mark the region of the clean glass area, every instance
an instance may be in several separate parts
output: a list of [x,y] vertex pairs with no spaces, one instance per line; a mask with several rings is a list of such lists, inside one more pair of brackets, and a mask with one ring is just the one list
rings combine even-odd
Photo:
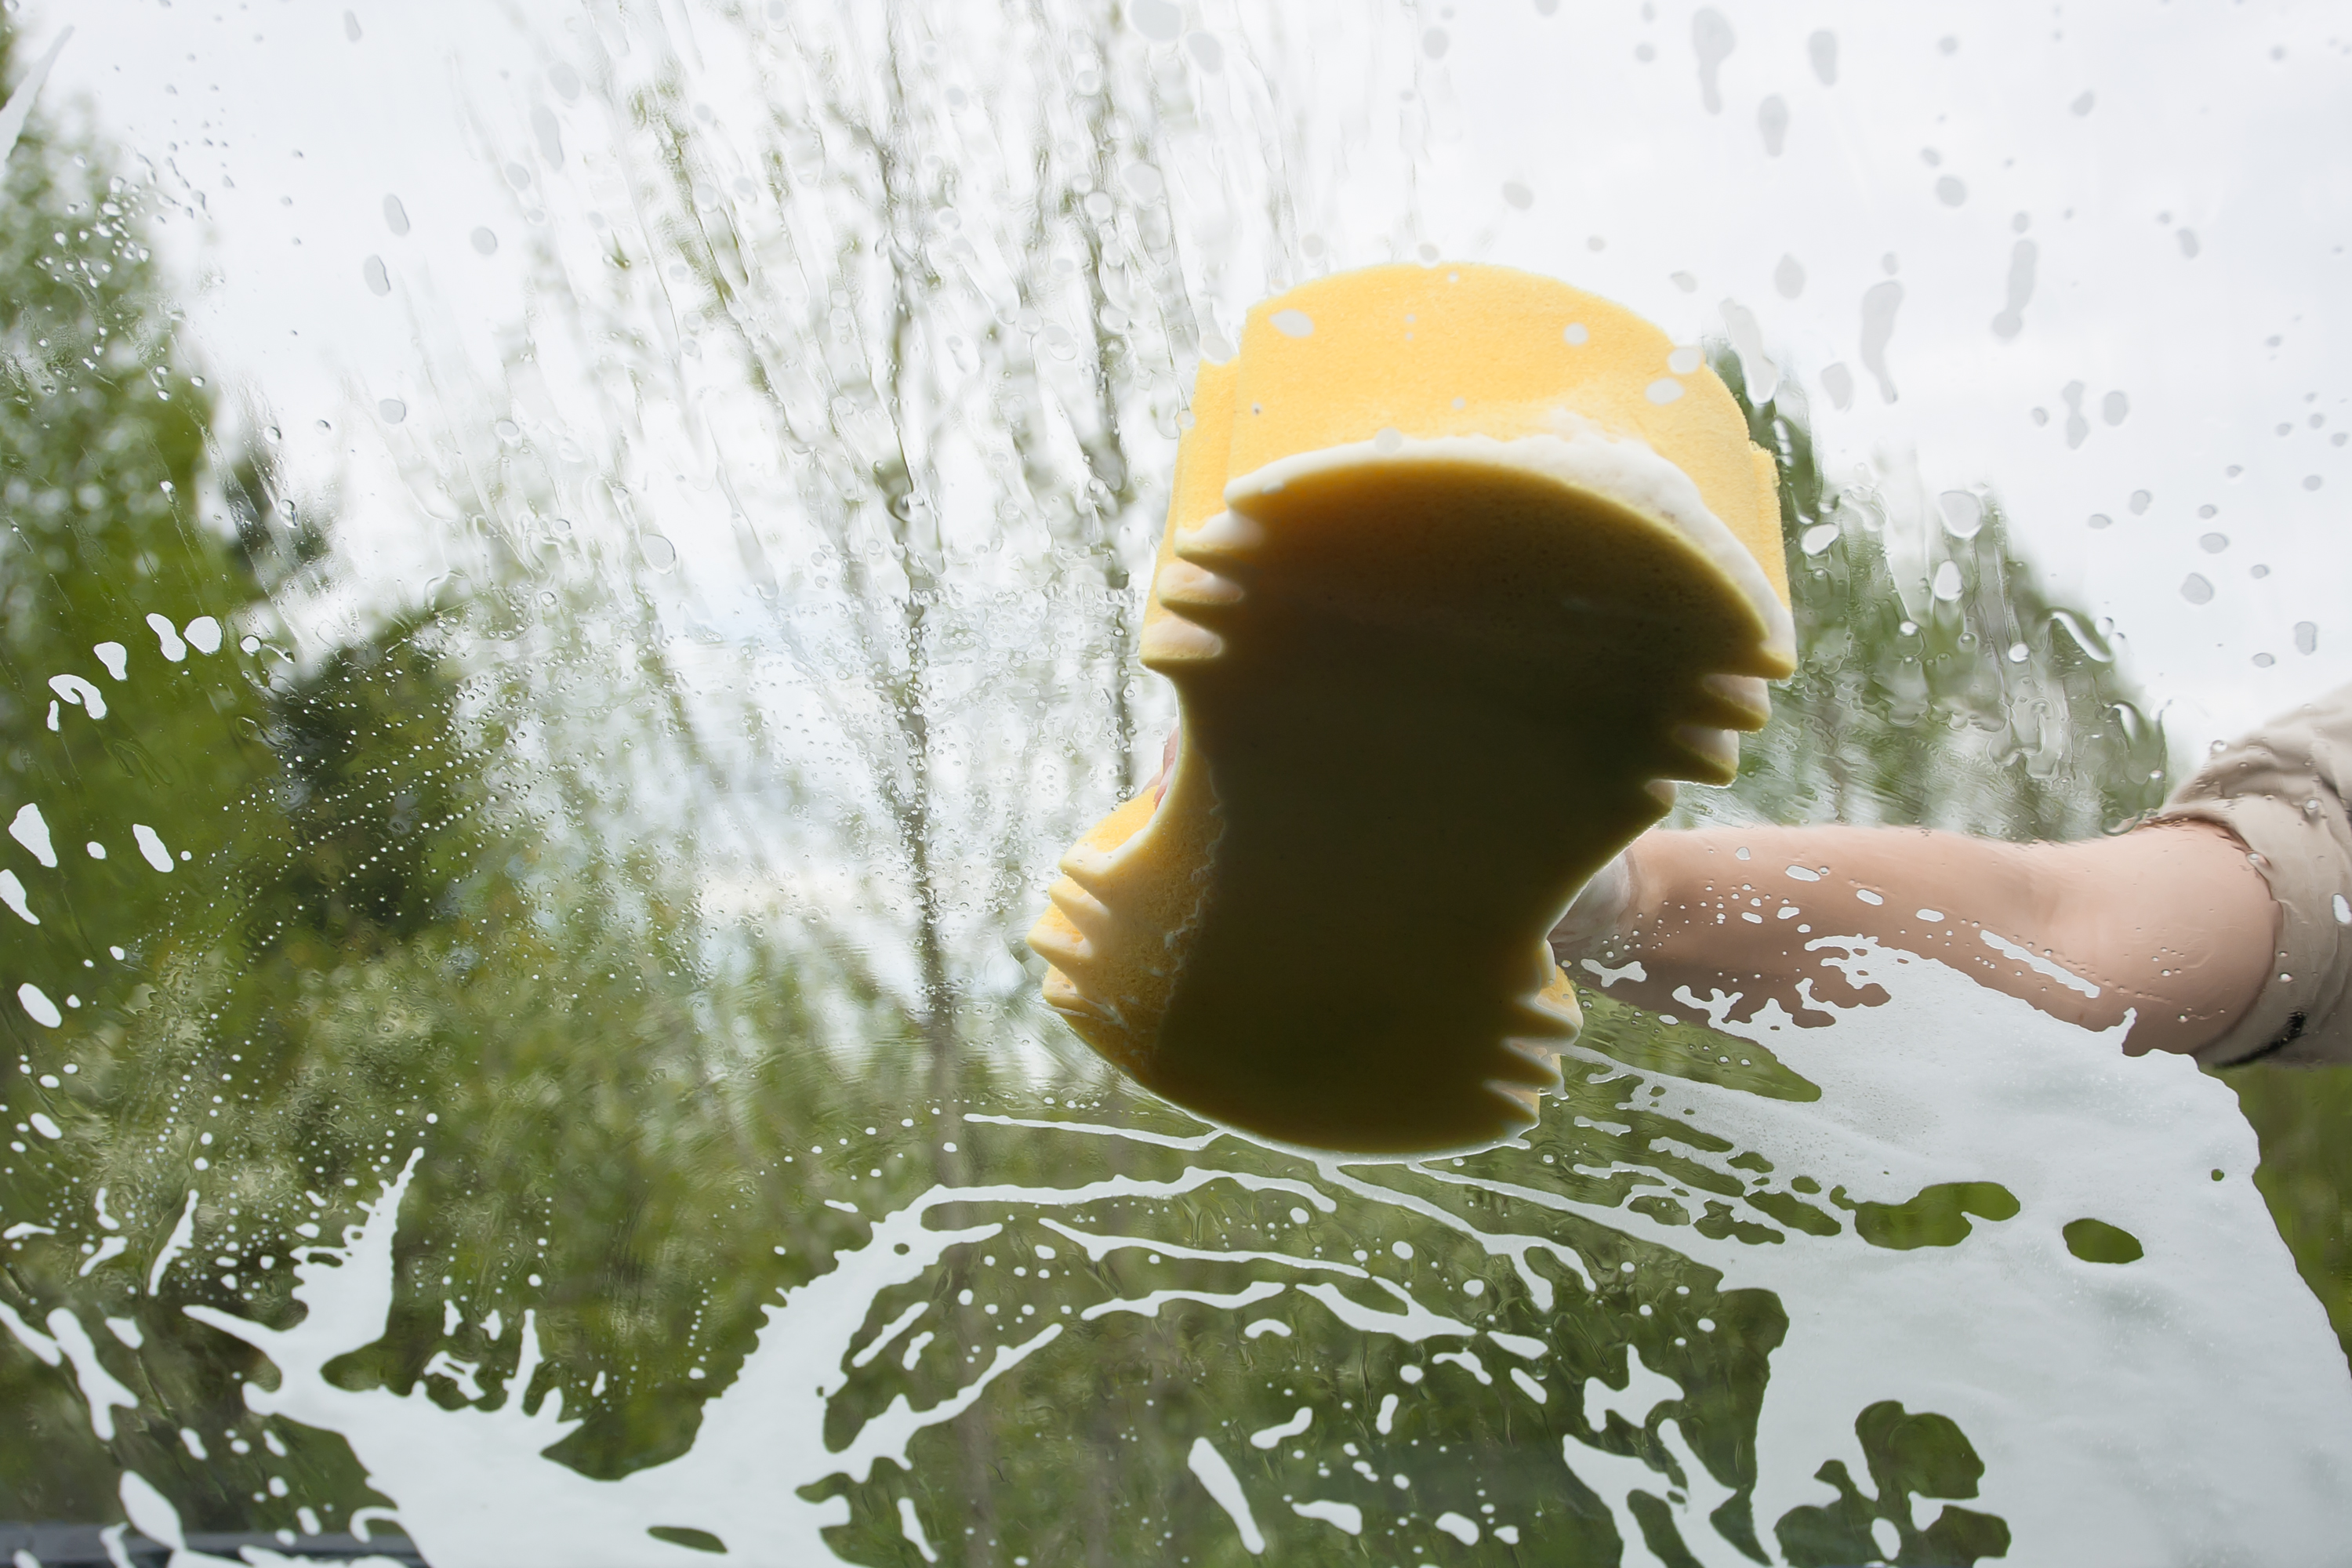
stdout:
[[1391,260],[1523,266],[1624,302],[1713,361],[1777,453],[1802,666],[1727,790],[1684,789],[1677,822],[1922,824],[2021,839],[2110,833],[2157,805],[2215,743],[2351,676],[2347,164],[2352,5],[2266,0],[1700,5],[1634,0],[5,0],[0,263],[0,1549],[17,1563],[849,1564],[2321,1564],[2341,1562],[2352,1503],[2352,1069],[2202,1071],[2071,1026],[1930,962],[1857,940],[1843,964],[1885,999],[1818,1027],[1718,1005],[1645,1015],[1599,992],[1536,1130],[1486,1152],[1401,1163],[1299,1156],[1203,1125],[1126,1085],[1044,1007],[1027,931],[1062,848],[1156,770],[1174,702],[1135,662],[1139,614],[1195,365],[1231,355],[1252,301],[1328,271]]

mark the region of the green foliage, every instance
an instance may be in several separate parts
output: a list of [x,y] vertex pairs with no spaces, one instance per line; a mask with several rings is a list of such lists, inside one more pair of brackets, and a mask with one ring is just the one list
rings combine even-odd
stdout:
[[1728,792],[1738,809],[1767,822],[1920,825],[2014,839],[2076,837],[2119,828],[2163,800],[2166,750],[2160,723],[2147,716],[2094,616],[2053,601],[2021,558],[1998,500],[1969,497],[1929,516],[1926,503],[1861,486],[1832,489],[1819,469],[1802,391],[1784,381],[1760,407],[1748,400],[1738,359],[1719,353],[1715,364],[1748,411],[1751,437],[1780,458],[1782,521],[1801,663],[1796,677],[1774,692],[1774,718],[1764,732],[1744,743],[1741,777]]
[[[1955,1423],[1937,1414],[1906,1412],[1901,1404],[1887,1400],[1866,1408],[1854,1423],[1875,1496],[1863,1492],[1842,1460],[1830,1460],[1822,1467],[1817,1478],[1836,1489],[1840,1499],[1828,1508],[1799,1508],[1780,1521],[1775,1531],[1784,1555],[1797,1568],[1824,1568],[1867,1562],[1886,1562],[1899,1568],[1969,1568],[1985,1558],[2005,1556],[2011,1542],[2009,1527],[1997,1518],[1956,1506],[1945,1506],[1924,1531],[1916,1525],[1912,1496],[1931,1500],[1975,1498],[1983,1471],[1982,1462]],[[1901,1542],[1898,1552],[1885,1555],[1873,1537],[1874,1524],[1889,1524]]]
[[2068,1250],[2076,1258],[2089,1262],[2115,1265],[2132,1263],[2144,1256],[2145,1249],[2137,1238],[2128,1232],[2095,1218],[2084,1217],[2066,1223],[2062,1233]]
[[[400,1239],[391,1331],[333,1369],[339,1383],[492,1405],[559,1389],[580,1426],[551,1454],[589,1475],[615,1478],[684,1453],[786,1291],[824,1275],[935,1184],[1172,1178],[1189,1152],[975,1121],[982,1108],[1034,1118],[1039,1101],[1174,1139],[1193,1130],[1107,1085],[1091,1061],[1042,1058],[1043,1082],[961,1041],[1024,1036],[1037,1020],[952,979],[930,847],[957,803],[935,780],[953,758],[930,730],[958,700],[933,672],[952,595],[876,599],[850,677],[879,690],[864,764],[890,774],[874,840],[913,868],[892,942],[918,949],[912,994],[882,979],[898,958],[830,907],[792,923],[714,910],[694,838],[720,815],[658,667],[616,674],[591,626],[650,644],[641,605],[540,601],[520,576],[391,613],[337,644],[293,637],[331,567],[331,516],[281,491],[265,436],[246,442],[184,363],[134,189],[37,120],[5,171],[0,353],[0,814],[39,801],[61,864],[2,845],[42,924],[0,916],[9,970],[70,1007],[60,1030],[6,1009],[8,1121],[40,1111],[61,1130],[0,1160],[0,1210],[54,1226],[0,1252],[0,1300],[36,1326],[53,1310],[134,1323],[142,1341],[101,1347],[142,1403],[101,1442],[66,1377],[1,1341],[0,1515],[112,1518],[126,1467],[163,1487],[194,1528],[292,1528],[306,1499],[336,1519],[375,1499],[341,1441],[243,1409],[258,1358],[182,1316],[194,1303],[282,1324],[294,1314],[283,1259],[342,1227],[414,1148],[425,1150]],[[1321,1183],[1345,1202],[1303,1237],[1287,1194],[1231,1185],[1164,1201],[1111,1198],[1056,1216],[1088,1230],[1369,1256],[1363,1278],[1301,1275],[1367,1311],[1395,1308],[1371,1278],[1475,1279],[1496,1329],[1544,1345],[1545,1403],[1510,1394],[1502,1364],[1436,1366],[1402,1342],[1332,1328],[1244,1338],[1232,1312],[1192,1303],[1071,1321],[1055,1352],[915,1444],[915,1474],[832,1484],[853,1508],[836,1544],[861,1562],[905,1558],[896,1506],[908,1493],[964,1558],[1108,1563],[1221,1533],[1176,1442],[1133,1443],[1138,1430],[1245,1434],[1307,1404],[1335,1415],[1318,1445],[1410,1446],[1423,1486],[1532,1498],[1548,1558],[1608,1563],[1626,1543],[1574,1469],[1579,1450],[1643,1460],[1659,1480],[1633,1509],[1654,1552],[1687,1555],[1664,1496],[1693,1481],[1664,1426],[1732,1497],[1713,1526],[1753,1548],[1756,1416],[1787,1322],[1778,1300],[1573,1212],[1600,1205],[1760,1247],[1853,1225],[1878,1246],[1947,1245],[2016,1203],[1984,1184],[1857,1206],[1675,1116],[1675,1079],[1804,1102],[1821,1091],[1754,1045],[1589,997],[1586,1046],[1637,1070],[1577,1073],[1525,1149],[1352,1174],[1229,1143],[1218,1163],[1254,1178]],[[2160,798],[2163,744],[2087,619],[2048,599],[2015,557],[1996,507],[1967,540],[1822,479],[1793,388],[1751,418],[1784,458],[1784,511],[1804,658],[1727,808],[1777,819],[1919,822],[2023,837],[2109,829]],[[940,1220],[1003,1227],[872,1304],[875,1326],[920,1302],[942,1327],[930,1352],[871,1360],[829,1407],[834,1440],[901,1399],[927,1410],[970,1381],[966,1347],[1003,1341],[1020,1293],[1051,1268],[1099,1300],[1169,1288],[1237,1292],[1263,1268],[1205,1258],[1144,1267],[1132,1247],[1074,1261],[1063,1232],[979,1203]],[[1958,1507],[1915,1531],[1909,1497],[1970,1499],[1982,1466],[1952,1422],[1882,1404],[1858,1421],[1874,1496],[1833,1461],[1821,1472],[1839,1500],[1784,1517],[1774,1532],[1793,1562],[1864,1561],[1874,1521],[1903,1532],[1903,1563],[1973,1563],[2007,1547],[2001,1522]],[[2236,1079],[2265,1139],[2264,1194],[2352,1334],[2342,1117],[2255,1069]],[[1118,588],[1108,523],[1144,504],[1111,403],[1086,447],[1113,493],[1088,500],[1013,428],[1027,482],[1084,541],[1074,557]],[[137,1260],[155,1257],[194,1193],[193,1245],[153,1295],[129,1262],[85,1269],[100,1189]],[[1635,1423],[1558,1393],[1630,1384],[1638,1362],[1687,1391]],[[1378,1411],[1410,1367],[1445,1387],[1389,1420]],[[1280,1454],[1229,1444],[1260,1493],[1286,1480]],[[165,656],[202,616],[224,628],[220,652]],[[741,258],[710,252],[698,269],[720,307]],[[49,683],[71,673],[103,694],[103,723]],[[521,1390],[525,1302],[549,1359]],[[902,557],[924,542],[899,509],[877,527]],[[1131,719],[1116,679],[1108,735],[1121,773]],[[1532,1237],[1528,1278],[1478,1238]],[[159,871],[127,835],[146,826],[174,857]],[[96,644],[124,644],[129,679],[107,675]],[[1327,1531],[1322,1557],[1358,1561],[1359,1543]],[[708,1550],[711,1538],[682,1521],[662,1538]],[[903,501],[903,468],[870,481]]]
[[1956,1246],[1972,1232],[1969,1215],[1998,1222],[2012,1218],[2021,1211],[2019,1202],[2006,1188],[1990,1182],[1934,1184],[1901,1205],[1849,1204],[1839,1192],[1832,1194],[1832,1201],[1853,1210],[1855,1231],[1870,1245],[1893,1249]]
[[2257,1064],[2223,1072],[2261,1141],[2261,1162],[2254,1178],[2305,1279],[2318,1296],[2348,1354],[2352,1358],[2352,1141],[2344,1131],[2352,1124],[2352,1067],[2295,1068]]

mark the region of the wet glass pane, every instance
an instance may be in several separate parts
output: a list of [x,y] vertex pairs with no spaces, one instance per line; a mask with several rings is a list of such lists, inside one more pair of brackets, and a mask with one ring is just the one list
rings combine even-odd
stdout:
[[[26,1563],[2326,1563],[2352,1514],[2352,1069],[2131,1054],[2071,954],[1818,860],[1804,829],[1924,826],[2003,843],[2104,839],[2159,806],[2222,742],[2342,682],[2345,458],[2340,8],[1568,5],[545,0],[496,9],[446,0],[9,0],[0,255],[0,1549]],[[1025,941],[1066,847],[1158,773],[1178,700],[1138,659],[1178,443],[1265,297],[1381,263],[1523,268],[1619,302],[1665,333],[1658,404],[1719,382],[1769,455],[1797,658],[1728,785],[1684,784],[1666,826],[1719,847],[1679,989],[1564,949],[1583,1020],[1531,1127],[1459,1152],[1361,1159],[1226,1131],[1139,1088],[1073,1034]],[[1749,929],[1788,938],[1802,985],[1759,971]]]

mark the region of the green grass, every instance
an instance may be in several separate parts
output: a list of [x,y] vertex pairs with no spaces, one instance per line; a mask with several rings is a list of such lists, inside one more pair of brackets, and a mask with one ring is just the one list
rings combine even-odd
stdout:
[[2303,1277],[2325,1308],[2348,1358],[2352,1361],[2352,1067],[2301,1068],[2256,1065],[2222,1073],[2260,1139],[2262,1159],[2254,1179]]

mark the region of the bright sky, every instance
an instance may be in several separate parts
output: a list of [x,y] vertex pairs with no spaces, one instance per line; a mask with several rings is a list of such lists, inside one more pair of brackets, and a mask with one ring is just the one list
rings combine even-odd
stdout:
[[[1292,175],[1338,263],[1385,259],[1401,235],[1465,256],[1544,269],[1629,303],[1685,341],[1724,331],[1727,299],[1754,314],[1766,350],[1812,390],[1819,434],[1841,479],[1868,462],[1922,524],[1950,489],[1998,494],[2044,568],[2114,621],[2132,666],[2189,750],[2352,676],[2352,532],[2334,521],[2351,487],[2345,319],[2320,302],[2347,285],[2352,173],[2336,154],[2352,58],[2352,6],[2208,0],[1900,5],[1839,0],[1709,10],[1636,0],[1465,0],[1453,6],[1335,5],[1344,28],[1288,7],[1289,51],[1250,37],[1268,18],[1222,0],[1187,0],[1185,27],[1276,59],[1273,92],[1318,128]],[[196,334],[216,371],[260,391],[314,474],[340,476],[346,508],[383,536],[354,543],[394,577],[433,569],[372,411],[383,397],[426,410],[456,362],[493,383],[531,307],[515,240],[539,199],[502,172],[532,141],[587,22],[554,0],[489,8],[473,0],[360,0],[349,8],[285,0],[32,0],[21,16],[28,54],[73,24],[44,104],[87,103],[105,133],[204,194],[204,219],[166,227],[167,249],[203,281]],[[1865,363],[1864,299],[1902,289],[1883,356],[1892,401]],[[2032,247],[2032,292],[2001,321],[2022,275],[2020,246]],[[1832,365],[1852,378],[1851,406],[1832,405]],[[2316,626],[2316,652],[2297,652],[2295,623]]]

